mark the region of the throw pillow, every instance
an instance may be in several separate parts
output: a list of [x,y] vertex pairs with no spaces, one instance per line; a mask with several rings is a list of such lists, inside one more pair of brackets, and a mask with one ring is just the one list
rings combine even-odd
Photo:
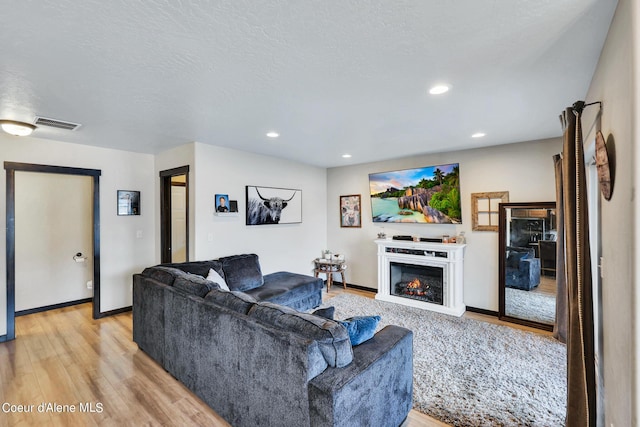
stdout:
[[208,280],[218,284],[220,288],[226,291],[230,290],[226,282],[219,273],[212,268],[208,271],[208,276],[205,278]]
[[202,276],[203,278],[207,277],[208,272],[212,268],[224,277],[222,267],[222,263],[217,260],[209,260],[207,261],[196,261],[176,263],[162,264],[161,266],[176,268],[188,273],[196,274]]
[[370,339],[374,336],[377,325],[381,318],[380,316],[356,316],[339,322],[346,328],[349,335],[352,346],[356,346]]
[[262,286],[264,282],[257,254],[243,254],[228,257],[224,257],[219,259],[222,263],[224,277],[229,288],[233,291],[245,291]]
[[311,313],[314,315],[322,317],[330,320],[334,320],[334,317],[335,307],[331,306],[332,307],[320,308]]

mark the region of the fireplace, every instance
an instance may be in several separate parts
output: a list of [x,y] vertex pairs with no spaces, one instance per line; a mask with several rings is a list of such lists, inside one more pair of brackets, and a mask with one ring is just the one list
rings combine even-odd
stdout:
[[443,299],[444,271],[442,267],[429,266],[423,265],[412,265],[396,262],[390,262],[390,291],[391,295],[418,300],[440,305],[443,305]]
[[463,264],[464,244],[447,244],[428,242],[401,241],[388,239],[380,239],[375,241],[378,245],[378,291],[376,299],[397,303],[457,316],[461,316],[465,310],[463,299]]

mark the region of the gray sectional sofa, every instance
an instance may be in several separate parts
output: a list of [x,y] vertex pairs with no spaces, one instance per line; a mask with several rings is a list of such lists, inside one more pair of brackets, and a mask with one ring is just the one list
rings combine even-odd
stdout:
[[[303,312],[320,304],[322,281],[313,277],[282,272],[258,278],[259,263],[256,255],[241,255],[217,260],[151,267],[134,276],[133,313],[133,337],[140,349],[147,353],[233,426],[398,426],[405,419],[412,405],[412,332],[396,326],[387,326],[367,341],[354,347],[344,326],[337,322]],[[220,290],[218,284],[204,279],[210,268],[218,268],[231,291]],[[244,286],[244,291],[233,290]]]

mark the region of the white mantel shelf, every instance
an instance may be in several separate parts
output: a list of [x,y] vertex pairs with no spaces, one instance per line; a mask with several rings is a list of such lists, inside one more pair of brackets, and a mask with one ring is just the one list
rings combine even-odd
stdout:
[[[463,261],[465,244],[452,244],[386,239],[378,239],[374,241],[378,246],[378,291],[376,295],[376,299],[434,311],[460,317],[466,310],[463,299]],[[443,269],[443,301],[442,305],[391,294],[390,273],[390,262],[395,262],[412,265],[436,267]],[[420,254],[401,253],[403,250],[418,251]],[[400,253],[396,252],[388,252],[388,248],[400,249]]]

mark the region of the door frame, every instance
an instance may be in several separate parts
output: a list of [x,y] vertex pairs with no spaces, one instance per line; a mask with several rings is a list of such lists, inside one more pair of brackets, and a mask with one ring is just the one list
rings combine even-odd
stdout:
[[6,257],[7,331],[6,337],[0,337],[0,341],[7,341],[15,339],[15,171],[87,176],[92,177],[93,184],[92,205],[93,212],[92,216],[93,244],[93,287],[92,310],[93,320],[105,316],[100,310],[100,200],[99,181],[101,174],[101,170],[25,163],[9,162],[4,162],[4,167],[6,171]]
[[189,245],[190,247],[189,230],[189,165],[179,167],[159,172],[160,182],[160,231],[161,243],[160,247],[161,253],[161,263],[171,263],[172,222],[171,189],[171,177],[185,174],[185,183],[186,225],[186,261],[189,261]]

